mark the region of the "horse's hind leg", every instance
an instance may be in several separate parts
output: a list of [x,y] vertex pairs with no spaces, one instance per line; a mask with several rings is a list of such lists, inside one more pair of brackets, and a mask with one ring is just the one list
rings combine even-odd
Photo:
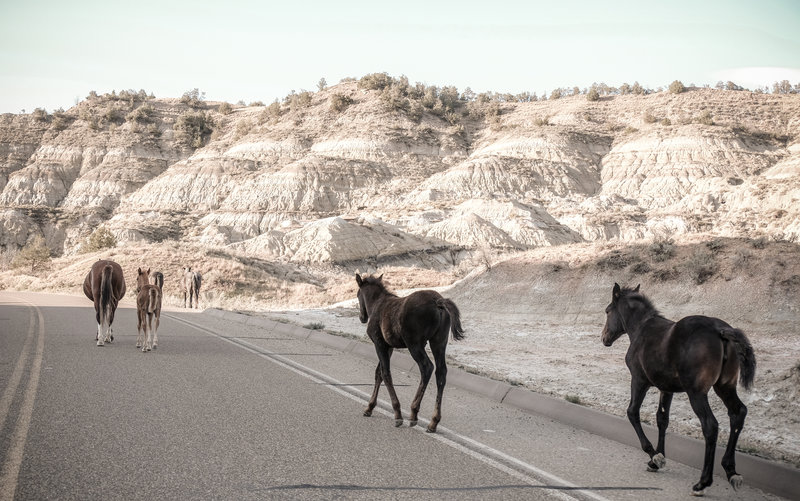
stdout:
[[707,393],[696,391],[687,392],[692,408],[700,420],[702,430],[705,440],[705,450],[704,461],[700,481],[692,487],[692,494],[698,496],[703,496],[705,488],[713,484],[713,474],[715,450],[718,436],[718,423],[709,405]]
[[657,413],[658,439],[656,450],[656,455],[652,457],[648,465],[648,471],[656,471],[666,465],[665,452],[665,437],[669,422],[669,413],[674,393],[661,391],[660,395],[659,406]]
[[435,345],[431,345],[436,367],[435,371],[436,375],[437,390],[437,394],[434,414],[428,427],[427,431],[434,434],[441,419],[441,408],[443,393],[446,383],[447,370],[445,356],[446,345],[447,337],[444,342],[439,346]]
[[158,328],[160,324],[160,311],[156,313],[155,312],[154,317],[153,340],[152,349],[156,351],[158,338],[157,335]]
[[137,333],[136,348],[142,348],[143,344],[145,340],[144,338],[143,323],[143,313],[141,309],[137,308]]
[[725,384],[719,383],[714,386],[714,390],[721,399],[727,408],[730,421],[730,434],[726,449],[721,463],[726,473],[727,478],[734,490],[737,490],[743,484],[743,477],[735,472],[735,450],[741,430],[742,430],[747,413],[747,408],[738,397],[736,390],[736,381],[732,384]]
[[428,384],[433,373],[433,365],[425,352],[424,344],[423,345],[409,346],[409,353],[417,364],[420,371],[420,382],[415,396],[411,404],[410,411],[409,425],[412,427],[418,423],[418,413],[421,406],[421,402]]

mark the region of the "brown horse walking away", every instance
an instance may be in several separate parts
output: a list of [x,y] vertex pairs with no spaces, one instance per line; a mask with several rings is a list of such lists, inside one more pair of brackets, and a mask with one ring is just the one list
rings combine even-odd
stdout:
[[192,308],[192,298],[194,295],[195,303],[195,308],[199,308],[199,293],[202,282],[202,275],[198,272],[193,272],[190,267],[183,267],[182,286],[184,297],[184,309],[186,306],[186,299],[188,294],[189,302],[189,308]]
[[143,271],[139,267],[137,279],[137,313],[138,323],[137,327],[138,333],[136,347],[142,349],[143,353],[157,348],[157,332],[160,321],[160,315],[162,299],[161,287],[149,283],[149,277],[150,269]]
[[441,418],[441,405],[447,370],[445,360],[445,353],[450,331],[456,340],[464,339],[459,310],[451,300],[444,298],[437,292],[430,290],[417,291],[406,297],[398,297],[387,290],[382,281],[382,277],[362,277],[356,273],[356,279],[359,289],[357,294],[361,323],[367,323],[367,334],[374,344],[379,361],[375,374],[374,390],[363,416],[370,416],[376,404],[381,381],[385,383],[391,399],[395,417],[395,426],[400,426],[403,421],[400,405],[393,384],[390,369],[390,358],[394,348],[408,348],[410,354],[418,365],[421,377],[418,389],[411,405],[410,426],[415,426],[418,421],[418,414],[423,396],[434,369],[433,365],[426,353],[425,347],[428,342],[434,357],[437,388],[436,407],[427,430],[434,433]]
[[85,295],[94,302],[97,324],[97,333],[96,338],[97,346],[103,346],[105,342],[113,342],[113,336],[111,327],[118,302],[125,296],[126,286],[122,269],[117,263],[109,260],[99,260],[93,264],[83,283],[83,290]]
[[[718,423],[708,403],[708,393],[712,386],[727,408],[731,427],[727,448],[722,459],[722,464],[732,488],[737,489],[742,485],[742,477],[735,472],[735,448],[748,411],[737,395],[737,376],[744,388],[751,388],[755,374],[756,361],[750,342],[743,332],[716,318],[701,316],[688,316],[676,322],[663,318],[646,297],[639,293],[639,289],[622,288],[615,283],[612,293],[612,300],[606,309],[607,318],[602,335],[604,345],[609,346],[624,333],[628,334],[630,343],[625,359],[631,374],[631,398],[627,413],[644,450],[650,457],[647,470],[656,471],[665,465],[664,440],[669,418],[669,412],[674,392],[686,392],[692,407],[700,421],[705,441],[705,455],[700,481],[692,487],[692,495],[703,495],[705,489],[712,484],[714,460],[718,431]],[[660,390],[660,402],[657,414],[658,442],[655,450],[642,429],[640,418],[640,408],[649,388],[654,386]]]

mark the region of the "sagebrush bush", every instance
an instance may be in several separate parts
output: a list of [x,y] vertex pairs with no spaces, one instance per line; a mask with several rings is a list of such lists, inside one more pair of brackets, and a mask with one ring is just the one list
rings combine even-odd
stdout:
[[117,247],[117,239],[108,229],[103,226],[101,226],[96,229],[81,243],[80,248],[81,252],[84,253],[93,252],[109,248]]
[[33,272],[45,266],[50,261],[51,253],[42,236],[35,236],[16,254],[12,260],[11,265],[16,268],[21,267],[30,267],[30,271]]
[[353,99],[348,96],[339,93],[335,93],[329,97],[329,102],[330,110],[335,112],[340,113],[353,103]]
[[678,94],[682,93],[686,91],[686,89],[682,82],[675,80],[670,84],[669,88],[669,92],[674,94]]
[[204,145],[205,141],[211,134],[215,125],[213,118],[209,113],[199,112],[187,112],[179,116],[174,126],[176,142],[194,148],[198,148]]
[[596,88],[591,88],[587,94],[587,100],[591,102],[597,101],[600,99],[600,95]]
[[688,259],[685,264],[686,269],[697,285],[704,283],[716,273],[717,269],[717,264],[712,253],[708,249],[698,248]]
[[674,240],[670,238],[661,236],[662,237],[656,237],[649,247],[649,253],[653,260],[657,262],[663,262],[668,260],[675,255],[675,247]]

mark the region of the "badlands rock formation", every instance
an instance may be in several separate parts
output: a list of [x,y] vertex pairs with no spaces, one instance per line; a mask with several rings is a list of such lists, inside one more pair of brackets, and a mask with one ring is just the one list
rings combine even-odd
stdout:
[[[167,240],[230,248],[284,262],[336,264],[438,255],[437,262],[454,264],[460,254],[482,247],[516,250],[578,242],[615,239],[631,241],[663,234],[703,233],[720,236],[776,236],[796,240],[800,235],[800,96],[694,89],[686,93],[614,96],[590,103],[584,95],[527,103],[501,103],[495,120],[470,112],[463,101],[447,116],[424,107],[419,116],[386,106],[379,90],[367,90],[350,81],[313,94],[301,105],[285,103],[277,114],[272,106],[237,107],[227,114],[218,113],[218,103],[203,103],[195,110],[177,100],[93,95],[55,119],[11,114],[0,116],[0,247],[13,253],[36,235],[43,235],[55,255],[75,254],[82,239],[103,224],[123,243],[145,244]],[[200,137],[201,148],[188,146],[176,124],[188,113],[199,113],[213,123],[213,133]],[[333,96],[346,96],[351,103],[337,112],[331,104]]]

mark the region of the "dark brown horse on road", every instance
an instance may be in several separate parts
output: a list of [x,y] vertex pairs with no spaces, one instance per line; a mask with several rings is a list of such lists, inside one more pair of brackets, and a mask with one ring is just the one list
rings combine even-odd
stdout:
[[[604,345],[609,346],[624,333],[628,334],[630,343],[625,360],[631,374],[631,398],[627,413],[644,450],[651,458],[647,469],[656,471],[665,465],[664,440],[669,417],[669,412],[674,392],[686,392],[692,407],[700,421],[705,441],[705,455],[700,481],[692,487],[692,495],[703,495],[705,489],[712,484],[714,460],[718,431],[718,423],[708,403],[708,393],[712,386],[727,408],[731,427],[727,448],[722,459],[722,465],[733,488],[738,489],[742,483],[742,477],[735,472],[735,447],[748,410],[736,394],[737,377],[746,389],[751,387],[755,375],[756,361],[750,342],[743,332],[716,318],[701,316],[689,316],[674,322],[663,317],[646,297],[639,293],[639,289],[622,288],[615,283],[612,293],[612,301],[606,309],[607,318],[602,335]],[[655,449],[642,430],[640,419],[640,408],[649,388],[654,386],[660,390],[660,402],[657,414],[658,443]]]
[[161,287],[149,283],[149,275],[150,269],[143,271],[139,267],[137,279],[137,315],[138,323],[137,328],[138,334],[136,347],[142,349],[143,353],[157,348],[157,331],[159,326],[162,297]]
[[195,308],[199,308],[199,293],[202,282],[202,275],[198,272],[193,272],[190,267],[183,267],[182,286],[184,297],[184,309],[186,306],[186,299],[188,294],[189,302],[189,308],[192,308],[192,298],[194,295],[195,303]]
[[390,358],[394,348],[407,348],[420,369],[421,380],[412,404],[409,424],[414,427],[418,421],[418,414],[423,396],[434,369],[424,347],[429,343],[435,362],[437,393],[435,412],[426,431],[434,433],[441,418],[441,405],[447,370],[445,360],[445,353],[450,331],[456,341],[463,338],[459,309],[451,300],[443,298],[439,293],[431,290],[417,291],[406,297],[398,297],[387,290],[382,281],[382,277],[362,277],[356,273],[356,279],[359,289],[357,294],[361,323],[367,323],[367,334],[374,344],[379,361],[375,374],[374,390],[363,416],[370,416],[376,404],[381,381],[385,383],[391,399],[395,417],[395,426],[400,426],[403,421],[400,405],[393,384],[390,369]]
[[97,346],[103,346],[105,342],[114,341],[111,327],[118,302],[125,296],[126,286],[122,269],[119,264],[109,260],[99,260],[93,264],[83,283],[83,290],[85,295],[94,302],[98,327],[96,336]]

